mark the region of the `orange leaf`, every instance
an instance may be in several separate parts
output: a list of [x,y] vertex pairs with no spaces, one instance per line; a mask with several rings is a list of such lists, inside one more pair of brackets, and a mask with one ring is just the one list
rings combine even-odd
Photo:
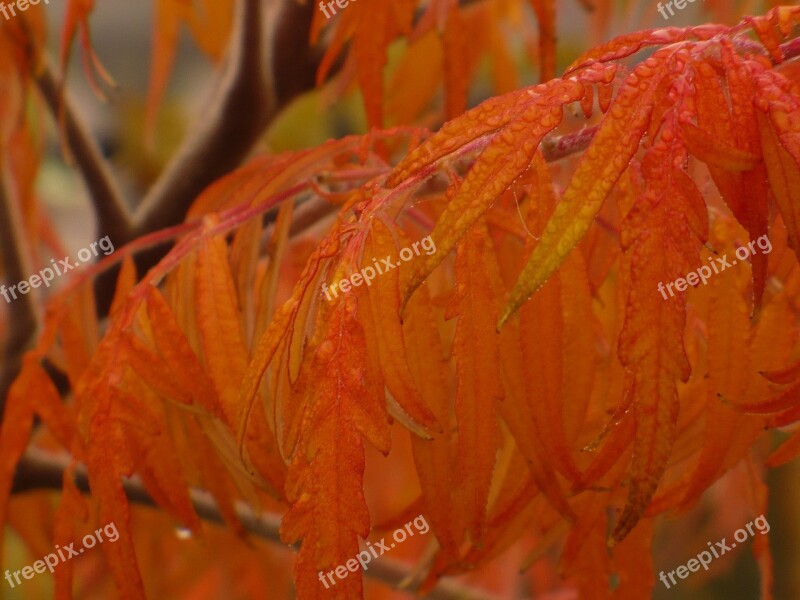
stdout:
[[405,344],[400,316],[399,270],[395,268],[380,274],[374,273],[377,261],[391,257],[391,264],[401,266],[395,241],[392,233],[380,217],[372,220],[372,222],[363,250],[362,273],[369,269],[377,276],[363,288],[363,302],[359,301],[359,310],[367,316],[361,320],[372,347],[377,349],[381,369],[387,388],[399,405],[398,410],[408,415],[417,425],[400,415],[395,414],[407,427],[428,438],[431,430],[441,431],[441,425],[437,423],[436,418],[423,401],[417,389],[405,358]]
[[729,29],[721,25],[705,25],[700,27],[688,28],[663,28],[655,30],[645,30],[617,37],[602,45],[593,48],[576,59],[566,70],[566,76],[576,70],[590,66],[597,62],[606,62],[618,60],[632,55],[646,47],[668,45],[695,37],[702,39],[708,39],[725,32]]
[[555,77],[556,65],[556,0],[530,0],[537,17],[539,30],[539,54],[541,63],[540,72],[540,81],[545,82]]
[[682,138],[690,153],[707,164],[730,171],[746,171],[755,167],[759,160],[758,156],[744,150],[740,150],[708,132],[690,123],[683,123],[681,127],[682,131]]
[[658,52],[636,68],[623,85],[593,141],[582,158],[546,227],[545,232],[521,272],[499,321],[499,327],[550,277],[580,240],[638,149],[640,141],[647,128],[652,110],[654,93],[664,74],[663,69],[670,59],[672,51],[665,50]]
[[[580,474],[570,450],[564,428],[564,408],[563,379],[564,375],[563,314],[561,279],[555,274],[523,308],[520,317],[520,332],[523,360],[526,365],[527,399],[535,427],[537,441],[559,472],[574,482],[580,480]],[[536,176],[538,192],[532,199],[527,220],[529,230],[535,235],[540,235],[556,203],[552,180],[548,168],[540,154],[533,160],[533,170]]]
[[292,504],[281,525],[281,537],[287,544],[303,540],[296,563],[297,594],[304,599],[325,598],[350,599],[362,596],[362,584],[360,575],[352,575],[331,585],[318,578],[318,571],[329,572],[359,553],[358,539],[368,537],[370,520],[362,488],[364,469],[364,438],[385,451],[390,445],[382,389],[362,366],[367,362],[365,335],[356,317],[355,296],[349,295],[336,304],[325,327],[311,346],[315,348],[310,380],[304,400],[306,407],[298,449],[291,462],[286,483],[287,498]]
[[[197,356],[192,349],[186,336],[178,324],[175,316],[159,291],[153,286],[148,286],[145,292],[147,296],[146,302],[154,341],[159,356],[156,362],[163,365],[172,375],[174,379],[173,385],[178,389],[176,400],[181,401],[185,398],[180,390],[184,390],[206,410],[213,415],[223,420],[224,414],[214,389],[214,385],[203,368]],[[146,367],[157,370],[151,383],[156,386],[161,377],[156,366],[151,363]],[[140,373],[147,378],[151,376],[143,369]],[[133,356],[135,370],[138,363]],[[135,344],[132,349],[137,350]]]
[[104,98],[104,94],[95,79],[94,70],[107,85],[115,86],[114,82],[100,62],[92,47],[89,26],[89,17],[94,9],[94,0],[68,0],[60,44],[61,64],[62,72],[66,73],[70,57],[72,44],[78,29],[82,51],[82,60],[88,84],[99,97]]
[[[759,141],[759,130],[753,98],[757,93],[758,87],[748,69],[749,65],[744,62],[728,42],[723,44],[722,56],[726,74],[731,104],[732,128],[736,146],[761,157],[761,145]],[[768,194],[767,173],[765,163],[761,162],[752,169],[743,172],[742,189],[745,200],[746,220],[739,219],[747,230],[752,241],[768,234]],[[755,306],[759,308],[765,285],[768,256],[763,253],[754,253],[752,257]]]
[[[618,354],[623,365],[629,369],[627,391],[631,398],[636,429],[627,502],[611,536],[612,543],[618,543],[632,530],[647,507],[667,466],[676,434],[678,411],[677,380],[686,381],[690,374],[690,366],[683,347],[685,316],[685,302],[681,294],[668,298],[665,292],[659,293],[664,281],[671,282],[697,265],[698,241],[692,234],[692,214],[705,208],[692,205],[693,199],[674,183],[681,152],[660,141],[645,157],[642,168],[645,179],[645,191],[623,221],[621,240],[625,253],[625,280],[628,290],[624,325],[620,336]],[[674,139],[674,119],[662,135],[664,140]]]
[[[431,234],[438,251],[416,264],[406,296],[445,258],[463,235],[491,206],[512,183],[526,171],[543,137],[560,124],[563,118],[563,105],[580,99],[584,93],[583,86],[575,81],[555,80],[541,86],[507,95],[506,101],[514,117],[506,124],[498,117],[488,122],[503,126],[490,140],[438,220]],[[442,141],[435,135],[422,146],[428,148],[434,147]],[[468,124],[476,115],[470,111],[464,118]],[[489,107],[485,105],[473,110],[485,114]],[[393,173],[404,172],[405,161]],[[444,143],[446,148],[453,149],[453,140]],[[418,149],[417,155],[422,158],[427,152]],[[413,158],[412,164],[420,159]]]
[[[720,272],[710,283],[711,300],[708,312],[708,367],[709,385],[705,408],[706,427],[702,450],[684,494],[681,507],[685,510],[694,505],[698,498],[721,473],[726,458],[741,427],[742,414],[734,408],[721,403],[718,394],[739,402],[745,397],[750,371],[750,308],[746,292],[750,275],[745,268]],[[718,226],[717,238],[729,241],[719,249],[724,252],[733,251],[731,227]],[[736,353],[731,353],[729,348],[740,348]]]
[[774,127],[770,121],[761,111],[757,111],[756,115],[758,119],[760,139],[771,190],[788,232],[790,246],[794,249],[796,254],[800,255],[800,166],[781,144]]
[[[86,445],[86,462],[92,494],[99,504],[99,521],[106,524],[114,523],[119,533],[119,539],[115,543],[101,545],[107,557],[110,570],[122,600],[137,600],[144,597],[144,589],[134,550],[128,499],[122,485],[122,478],[130,476],[133,470],[128,447],[125,443],[121,425],[113,416],[114,404],[120,400],[111,389],[94,384],[87,387],[79,402],[90,416],[86,439],[92,441]],[[108,343],[104,342],[99,352],[106,351],[109,358],[114,354],[108,347]]]
[[236,425],[239,387],[244,378],[248,362],[247,350],[244,343],[236,288],[230,268],[227,245],[222,237],[216,236],[198,251],[197,276],[197,319],[206,367],[213,382],[228,422],[232,427]]
[[407,316],[403,323],[403,328],[409,367],[425,401],[440,423],[445,426],[445,432],[427,441],[412,434],[412,450],[422,493],[422,499],[425,512],[445,553],[451,556],[455,555],[460,537],[453,524],[461,522],[461,518],[454,516],[452,508],[455,504],[456,472],[451,450],[455,442],[448,426],[451,404],[445,376],[447,365],[427,285],[423,284],[410,300]]
[[502,401],[503,391],[500,375],[499,335],[494,326],[497,309],[497,300],[492,282],[499,280],[492,247],[484,224],[479,224],[468,233],[464,241],[459,245],[456,261],[457,294],[448,310],[448,316],[458,315],[453,352],[455,357],[457,378],[455,411],[458,428],[458,453],[459,497],[464,507],[467,532],[474,544],[480,545],[485,531],[488,495],[499,441],[496,420],[496,404]]
[[[20,373],[10,388],[6,401],[2,424],[0,426],[0,522],[6,522],[9,502],[17,463],[22,456],[28,444],[34,421],[34,407],[36,402],[51,402],[54,395],[56,403],[60,403],[60,398],[54,385],[41,366],[35,354],[29,353],[24,356]],[[2,549],[2,540],[0,540],[0,549]]]

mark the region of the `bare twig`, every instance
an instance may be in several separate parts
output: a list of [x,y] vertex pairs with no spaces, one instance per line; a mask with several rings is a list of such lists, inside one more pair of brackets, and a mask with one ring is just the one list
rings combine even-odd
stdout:
[[[62,490],[63,476],[70,463],[69,457],[64,455],[57,456],[35,448],[30,448],[17,466],[13,489],[14,494],[40,490]],[[274,514],[258,513],[240,501],[236,506],[237,515],[245,530],[253,535],[285,547],[279,536],[280,517]],[[404,563],[381,557],[371,564],[365,575],[399,589],[403,582],[411,580],[412,571]],[[431,600],[500,600],[489,594],[450,580],[441,580],[426,597]],[[190,496],[195,510],[200,518],[209,523],[224,525],[224,521],[214,501],[208,493],[192,489]],[[157,507],[138,479],[125,479],[122,484],[129,502],[146,506]],[[78,465],[75,476],[75,485],[81,491],[89,494],[89,483],[85,468]],[[411,595],[415,590],[405,589]]]
[[[33,343],[36,333],[37,318],[34,297],[30,295],[19,293],[15,299],[11,292],[5,291],[8,296],[8,319],[9,329],[4,349],[2,366],[0,366],[0,419],[3,414],[7,393],[21,366],[21,358],[25,350]],[[23,218],[6,185],[4,164],[0,160],[0,250],[2,257],[5,277],[9,284],[14,285],[31,276],[25,249]]]

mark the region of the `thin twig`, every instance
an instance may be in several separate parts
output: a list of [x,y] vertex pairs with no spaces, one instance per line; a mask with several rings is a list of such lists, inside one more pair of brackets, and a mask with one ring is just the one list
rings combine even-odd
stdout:
[[[17,494],[39,490],[62,490],[63,476],[70,463],[70,457],[63,455],[55,455],[36,448],[30,448],[17,466],[12,493]],[[242,502],[236,502],[237,517],[246,531],[255,536],[286,547],[279,536],[280,516],[267,513],[258,513]],[[415,590],[400,588],[403,582],[411,580],[412,570],[406,565],[397,561],[381,557],[369,565],[365,575],[413,595]],[[440,580],[436,587],[425,597],[430,600],[500,600],[494,596],[451,580]],[[224,520],[214,500],[207,492],[192,490],[190,495],[195,511],[201,519],[209,523],[224,525]],[[129,501],[143,506],[158,507],[138,478],[123,479],[123,488]],[[75,471],[75,485],[83,493],[90,493],[89,482],[85,467],[79,465]]]

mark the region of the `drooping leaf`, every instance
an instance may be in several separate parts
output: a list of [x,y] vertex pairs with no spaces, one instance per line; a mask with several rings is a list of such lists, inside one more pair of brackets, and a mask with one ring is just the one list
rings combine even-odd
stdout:
[[522,271],[499,321],[501,327],[527,298],[541,286],[558,267],[584,234],[613,187],[638,149],[641,138],[649,124],[654,92],[662,77],[659,71],[670,58],[671,51],[661,50],[634,69],[619,92],[592,143],[581,160],[545,229],[544,233]]
[[463,517],[453,517],[451,508],[455,503],[456,478],[454,472],[454,440],[449,428],[451,404],[445,378],[446,363],[441,340],[438,334],[434,311],[427,286],[423,285],[410,300],[409,315],[403,324],[409,367],[422,396],[440,424],[444,427],[444,431],[428,441],[412,435],[412,446],[415,464],[421,487],[423,505],[446,555],[455,555],[461,537],[454,524],[463,522]]
[[281,538],[288,543],[303,541],[296,564],[298,594],[304,598],[359,598],[362,591],[361,577],[357,573],[326,589],[318,577],[318,571],[329,572],[359,553],[358,538],[366,538],[370,528],[370,520],[362,489],[364,466],[364,440],[369,441],[384,452],[389,450],[389,433],[381,391],[362,366],[366,361],[366,342],[363,331],[357,320],[355,298],[351,295],[338,302],[330,312],[330,321],[313,344],[314,356],[309,366],[311,380],[304,390],[309,396],[302,400],[306,406],[298,448],[290,464],[286,487],[287,498],[292,504],[281,525]]
[[696,222],[697,216],[705,207],[696,205],[696,199],[675,183],[682,175],[675,165],[680,164],[681,148],[667,146],[675,129],[675,120],[662,132],[661,140],[645,157],[642,167],[645,190],[624,219],[621,240],[625,255],[625,280],[628,288],[624,328],[620,334],[619,355],[622,364],[629,369],[626,387],[631,399],[636,430],[630,469],[631,476],[626,504],[610,538],[617,544],[633,529],[652,498],[667,465],[675,438],[679,410],[677,382],[688,380],[690,369],[683,344],[685,300],[680,291],[673,297],[671,287],[664,291],[664,282],[673,282],[697,266],[699,241],[705,239]]
[[206,366],[228,421],[233,427],[238,413],[238,385],[243,380],[249,358],[244,341],[237,294],[228,260],[227,247],[223,239],[216,237],[211,240],[206,247],[201,249],[198,256],[197,275],[197,310],[198,326]]
[[478,224],[468,235],[468,239],[459,246],[456,262],[457,295],[448,309],[448,316],[458,316],[454,344],[458,383],[456,390],[455,413],[459,431],[457,448],[459,481],[459,498],[463,502],[466,530],[473,543],[480,545],[486,526],[486,508],[498,443],[495,405],[503,400],[503,389],[500,378],[499,336],[493,325],[497,309],[497,299],[487,281],[492,281],[490,270],[498,268],[489,264],[493,253],[486,230]]
[[[563,105],[578,100],[584,93],[583,87],[574,80],[554,80],[553,82],[511,94],[504,98],[509,114],[505,119],[494,117],[482,129],[492,137],[484,141],[485,147],[437,222],[431,235],[438,251],[419,263],[412,276],[406,296],[439,264],[464,234],[497,199],[528,167],[544,135],[559,125],[563,117]],[[458,144],[471,141],[466,136],[457,136],[456,140],[447,140],[445,135],[435,135],[397,167],[388,181],[389,185],[399,177],[411,170],[419,170],[422,165],[455,150]],[[473,110],[450,124],[450,131],[457,131],[483,116],[490,107],[484,105]],[[444,147],[437,148],[444,141]]]
[[[404,355],[405,344],[400,313],[401,300],[399,282],[400,277],[398,267],[380,274],[374,271],[379,268],[385,259],[390,258],[390,264],[402,267],[398,248],[388,227],[380,218],[375,218],[372,224],[363,248],[359,287],[363,287],[364,297],[360,297],[359,310],[367,312],[368,317],[363,324],[366,334],[377,351],[381,371],[388,390],[399,405],[400,410],[421,426],[423,435],[430,430],[441,430],[441,425],[436,422],[436,417],[424,403],[415,383]],[[365,280],[368,267],[373,275],[374,281]]]

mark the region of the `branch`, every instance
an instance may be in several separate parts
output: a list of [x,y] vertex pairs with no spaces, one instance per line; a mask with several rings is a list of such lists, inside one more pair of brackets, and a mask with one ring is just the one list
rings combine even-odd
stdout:
[[[543,141],[541,147],[544,158],[548,162],[554,162],[585,150],[591,143],[599,129],[599,125],[594,125],[566,135],[549,137]],[[294,236],[305,231],[323,219],[339,210],[339,206],[330,203],[321,198],[317,197],[304,203],[297,208],[293,217],[289,236]],[[377,171],[371,174],[376,175],[383,171]]]
[[241,0],[236,3],[236,13],[225,65],[210,105],[137,210],[135,217],[136,237],[182,222],[191,203],[207,186],[238,166],[244,160],[276,113],[277,103],[264,69],[263,17],[261,0]]
[[[30,448],[18,464],[12,489],[13,494],[42,490],[62,490],[64,471],[70,465],[70,457],[63,455],[57,456],[36,448]],[[253,535],[285,547],[279,536],[280,519],[278,515],[256,512],[242,502],[237,502],[236,508],[237,516],[246,531]],[[379,557],[364,574],[397,589],[406,581],[410,581],[413,574],[410,568],[398,561]],[[432,600],[500,600],[490,594],[479,591],[450,580],[441,580],[425,598]],[[224,525],[224,521],[214,501],[207,492],[191,490],[190,495],[194,508],[200,518],[209,523]],[[138,479],[123,479],[123,488],[129,501],[141,505],[157,508],[156,504]],[[87,473],[83,466],[77,466],[75,476],[76,487],[85,494],[90,492]],[[403,589],[407,593],[414,594],[414,590]]]
[[[314,76],[320,57],[307,43],[314,7],[311,3],[301,7],[293,0],[238,0],[226,59],[212,98],[204,113],[134,214],[133,239],[182,223],[193,201],[211,184],[239,166],[244,161],[268,126],[288,103],[298,94],[314,88]],[[107,311],[115,288],[115,273],[111,272],[96,282],[98,310],[103,314]],[[136,262],[139,272],[146,272],[164,256],[168,247],[160,247],[138,256]]]
[[781,50],[784,57],[784,61],[788,61],[800,56],[800,37],[799,37],[785,43],[781,45]]
[[89,196],[97,216],[99,230],[105,235],[109,235],[115,244],[125,244],[131,239],[131,216],[125,204],[123,195],[95,139],[81,121],[68,95],[62,91],[49,61],[44,57],[39,70],[36,74],[36,82],[42,96],[56,120],[63,116],[65,140],[80,171],[89,192]]
[[[37,321],[36,309],[33,295],[19,294],[15,300],[9,291],[5,293],[9,295],[8,314],[8,325],[9,329],[3,354],[3,362],[0,368],[0,419],[3,415],[7,393],[21,366],[22,355],[35,340]],[[31,270],[23,248],[25,247],[23,218],[6,185],[4,162],[0,159],[0,252],[2,256],[5,277],[8,283],[12,285],[29,278]]]
[[317,197],[305,202],[296,209],[291,222],[289,233],[290,237],[303,233],[323,219],[337,212],[340,207]]
[[600,127],[598,124],[593,126],[586,127],[576,132],[560,136],[551,137],[544,140],[541,147],[544,159],[548,162],[554,162],[576,153],[586,150],[591,143]]
[[[281,109],[298,96],[316,87],[316,74],[326,48],[320,46],[314,47],[309,46],[309,36],[314,14],[318,10],[315,2],[301,3],[294,0],[284,0],[280,15],[272,29],[270,68],[274,75],[273,83],[276,100]],[[333,76],[341,66],[341,60],[332,67],[329,78]]]

